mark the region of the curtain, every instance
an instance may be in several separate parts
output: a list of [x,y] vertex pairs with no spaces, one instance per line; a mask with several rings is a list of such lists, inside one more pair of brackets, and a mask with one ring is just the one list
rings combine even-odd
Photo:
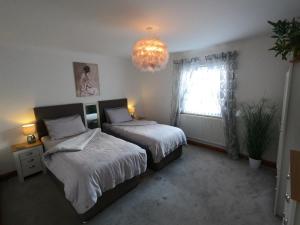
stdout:
[[174,126],[178,127],[180,123],[180,113],[182,113],[184,101],[185,96],[188,88],[188,84],[190,80],[193,71],[197,69],[200,63],[200,58],[193,58],[191,59],[186,59],[176,60],[175,59],[173,68],[172,91],[171,107],[170,124]]
[[201,58],[185,59],[174,61],[173,74],[172,97],[170,121],[171,125],[175,126],[179,126],[180,122],[180,113],[182,113],[186,95],[193,72],[203,67],[207,67],[211,70],[216,70],[220,71],[220,86],[219,101],[221,108],[221,115],[224,122],[224,130],[226,150],[229,156],[234,159],[237,159],[239,155],[239,146],[237,134],[236,107],[235,88],[236,90],[236,79],[235,75],[237,67],[237,51],[223,53],[205,56],[205,60],[199,60]]
[[239,157],[239,145],[237,133],[236,107],[236,99],[235,95],[236,85],[236,75],[235,77],[237,66],[237,51],[223,53],[210,55],[205,57],[207,65],[212,68],[219,68],[221,72],[220,93],[220,99],[219,99],[221,107],[222,118],[224,122],[224,130],[226,150],[231,158],[236,159]]

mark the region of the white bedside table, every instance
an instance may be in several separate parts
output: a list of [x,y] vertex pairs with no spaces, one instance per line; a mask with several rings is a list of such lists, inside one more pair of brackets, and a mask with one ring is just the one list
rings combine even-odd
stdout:
[[18,177],[20,182],[24,182],[24,178],[35,173],[42,171],[45,173],[46,171],[45,167],[42,162],[41,159],[43,151],[42,143],[39,141],[35,142],[37,143],[31,144],[24,143],[20,144],[17,144],[12,146],[12,150],[18,174]]

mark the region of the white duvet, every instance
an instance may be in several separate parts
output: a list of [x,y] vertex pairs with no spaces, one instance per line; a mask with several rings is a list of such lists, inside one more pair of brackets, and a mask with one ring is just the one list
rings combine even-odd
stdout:
[[135,145],[101,132],[100,129],[95,129],[56,144],[46,151],[44,158],[45,165],[64,185],[65,196],[71,203],[77,212],[80,214],[84,213],[88,210],[96,203],[98,198],[106,191],[112,189],[117,185],[138,175],[146,171],[147,163],[147,158],[145,150]]
[[114,124],[109,124],[105,123],[104,128],[117,135],[140,145],[145,146],[150,150],[154,162],[157,163],[159,162],[178,147],[187,143],[185,133],[179,128],[175,127],[158,123],[154,121],[138,120],[132,120],[132,121]]

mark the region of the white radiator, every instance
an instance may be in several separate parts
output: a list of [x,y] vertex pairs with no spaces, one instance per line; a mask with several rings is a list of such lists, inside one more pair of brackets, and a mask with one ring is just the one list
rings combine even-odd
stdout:
[[187,138],[204,143],[223,147],[225,146],[224,130],[223,126],[223,122],[221,118],[211,117],[200,116],[187,114],[181,114],[181,119],[180,126],[186,134]]

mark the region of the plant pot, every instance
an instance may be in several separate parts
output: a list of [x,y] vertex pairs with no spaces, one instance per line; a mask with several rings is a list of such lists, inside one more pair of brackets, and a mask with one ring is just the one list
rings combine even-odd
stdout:
[[254,169],[258,169],[259,168],[261,164],[261,160],[259,160],[253,159],[249,157],[249,162],[250,168]]

